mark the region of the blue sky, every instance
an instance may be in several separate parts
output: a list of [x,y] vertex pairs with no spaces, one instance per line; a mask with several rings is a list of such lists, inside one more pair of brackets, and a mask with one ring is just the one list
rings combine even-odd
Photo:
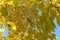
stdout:
[[56,29],[55,33],[58,38],[58,40],[60,40],[60,27],[57,23],[57,19],[55,18],[54,20],[56,28]]
[[[0,35],[6,38],[8,37],[8,33],[11,31],[8,30],[4,30],[6,31],[2,34],[4,35]],[[1,29],[0,27],[1,31],[2,30],[6,28],[6,26],[4,24]]]

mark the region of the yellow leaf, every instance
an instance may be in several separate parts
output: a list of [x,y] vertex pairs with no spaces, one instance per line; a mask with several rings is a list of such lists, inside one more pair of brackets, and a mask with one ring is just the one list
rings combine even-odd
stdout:
[[16,30],[16,27],[14,23],[12,22],[7,23],[10,25],[11,25],[11,29],[14,30]]
[[10,1],[6,2],[6,4],[11,5],[13,5],[13,1]]

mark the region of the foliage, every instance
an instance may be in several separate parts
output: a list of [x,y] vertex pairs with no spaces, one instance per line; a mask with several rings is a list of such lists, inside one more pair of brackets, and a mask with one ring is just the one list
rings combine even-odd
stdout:
[[[10,30],[9,37],[4,39],[7,40],[48,40],[48,38],[52,40],[55,39],[56,39],[56,35],[51,33],[52,32],[56,31],[55,30],[55,25],[53,21],[56,16],[58,23],[59,26],[60,24],[60,18],[59,20],[60,16],[60,6],[59,2],[60,4],[59,0],[53,0],[55,1],[51,0],[45,0],[48,2],[44,2],[44,0],[2,0],[0,3],[0,20],[1,18],[0,22],[1,20],[0,25],[3,26],[1,25],[6,25],[6,30]],[[38,14],[40,9],[41,13],[42,11],[42,16]],[[1,39],[2,39],[1,35],[0,38]]]

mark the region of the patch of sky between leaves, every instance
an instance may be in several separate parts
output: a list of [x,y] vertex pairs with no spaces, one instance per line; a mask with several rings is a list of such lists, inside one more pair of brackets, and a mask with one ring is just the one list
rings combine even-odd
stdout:
[[39,9],[38,14],[40,16],[42,16],[42,13]]
[[31,29],[34,30],[38,31],[38,29],[39,28],[35,27]]
[[21,3],[23,0],[20,0]]
[[[51,32],[51,33],[56,35],[56,39],[52,39],[55,40],[60,40],[60,30],[59,32],[60,28],[57,23],[57,19],[55,17],[53,21],[54,22],[56,29],[55,27],[55,32]],[[50,38],[47,39],[50,40]],[[49,33],[49,35],[50,35],[50,34]]]
[[[5,31],[1,36],[5,38],[8,38],[8,34],[10,31],[9,30],[5,30]],[[4,24],[1,29],[0,27],[1,30],[6,29],[6,26]]]
[[44,3],[48,2],[46,1],[48,0],[44,0]]
[[57,23],[57,19],[55,17],[54,21],[56,28],[55,32],[53,33],[55,33],[57,37],[56,36],[57,40],[60,40],[60,27]]
[[8,36],[9,33],[9,30],[6,30],[3,34],[2,36],[6,38],[8,38],[9,34]]
[[36,8],[37,11],[38,9],[38,15],[41,16],[42,16],[42,13],[40,9]]
[[30,28],[30,24],[29,25],[28,23],[27,28]]

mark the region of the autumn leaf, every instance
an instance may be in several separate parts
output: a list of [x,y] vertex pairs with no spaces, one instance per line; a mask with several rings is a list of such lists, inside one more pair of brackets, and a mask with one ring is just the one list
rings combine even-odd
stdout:
[[8,13],[7,9],[3,6],[1,6],[1,15],[5,17],[9,14]]

